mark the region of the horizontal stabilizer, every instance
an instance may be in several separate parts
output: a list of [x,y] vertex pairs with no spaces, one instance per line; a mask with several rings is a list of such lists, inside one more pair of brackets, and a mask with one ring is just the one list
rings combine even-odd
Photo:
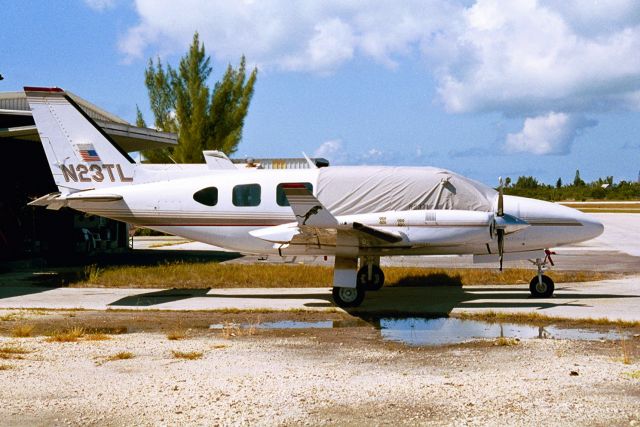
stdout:
[[65,201],[62,199],[60,199],[61,193],[56,192],[54,193],[50,193],[44,196],[38,198],[28,203],[29,206],[41,206],[46,207],[49,209],[57,210],[65,206]]
[[112,194],[100,194],[79,192],[66,195],[63,196],[61,193],[56,192],[54,193],[50,193],[28,203],[31,206],[43,206],[49,209],[57,210],[63,207],[68,206],[69,202],[103,202],[101,203],[119,201],[123,199],[122,195]]

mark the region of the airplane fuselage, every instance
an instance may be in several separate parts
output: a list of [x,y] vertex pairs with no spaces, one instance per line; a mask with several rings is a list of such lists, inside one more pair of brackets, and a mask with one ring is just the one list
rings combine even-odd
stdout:
[[[256,237],[252,232],[270,227],[293,228],[297,226],[296,219],[289,205],[279,192],[278,186],[287,183],[309,183],[314,190],[318,188],[318,169],[265,170],[261,169],[239,169],[235,170],[211,170],[199,176],[89,191],[98,195],[116,193],[122,196],[122,200],[108,203],[88,201],[70,202],[69,206],[81,211],[118,220],[245,253],[301,255],[307,254],[332,255],[336,253],[336,246],[329,244],[307,245],[284,245],[285,240],[267,236]],[[378,255],[479,254],[496,253],[497,249],[492,227],[493,211],[469,211],[419,208],[397,211],[367,212],[336,216],[340,222],[350,223],[357,222],[401,235],[402,241],[375,247],[360,247],[356,242],[341,249],[356,255]],[[549,202],[505,195],[505,212],[527,221],[531,227],[505,237],[505,252],[521,252],[573,243],[589,239],[600,234],[602,229],[600,224],[579,211]],[[196,194],[204,190],[217,193],[215,203],[210,200],[205,204],[196,200]],[[331,183],[339,188],[340,181]],[[322,203],[322,193],[318,197]]]

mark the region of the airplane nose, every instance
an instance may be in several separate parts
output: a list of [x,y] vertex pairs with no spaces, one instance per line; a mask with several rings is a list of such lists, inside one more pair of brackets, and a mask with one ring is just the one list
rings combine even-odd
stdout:
[[525,221],[530,225],[522,236],[526,245],[534,247],[540,245],[547,247],[553,247],[582,242],[595,238],[603,233],[604,227],[602,223],[593,217],[576,209],[550,202],[513,196],[504,196],[505,211]]
[[604,226],[601,222],[594,218],[588,215],[584,215],[580,220],[583,226],[581,233],[585,235],[585,240],[596,238],[602,234],[604,230]]

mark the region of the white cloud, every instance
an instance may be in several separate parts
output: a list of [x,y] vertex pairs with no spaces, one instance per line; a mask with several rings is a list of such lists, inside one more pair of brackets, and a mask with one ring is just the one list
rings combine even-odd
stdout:
[[[436,69],[440,97],[446,109],[452,112],[498,111],[510,114],[555,111],[584,111],[623,107],[623,95],[640,89],[640,18],[640,3],[636,2],[620,8],[599,7],[588,13],[583,1],[570,7],[560,1],[546,5],[534,0],[512,1],[480,0],[463,12],[463,24],[451,27],[436,37],[423,50]],[[620,21],[625,25],[608,25]],[[636,12],[623,11],[631,7]]]
[[329,140],[322,143],[313,153],[313,157],[320,157],[325,158],[330,161],[331,164],[345,164],[348,160],[348,156],[344,145],[342,141],[338,139],[333,140]]
[[249,60],[264,68],[330,73],[358,54],[390,67],[397,66],[397,57],[409,54],[423,41],[427,40],[432,32],[449,23],[454,11],[463,9],[444,0],[411,0],[399,2],[392,0],[381,0],[374,2],[363,0],[328,0],[320,2],[292,2],[285,0],[186,0],[179,2],[168,0],[136,0],[135,5],[139,18],[138,24],[129,29],[119,40],[120,49],[130,60],[149,56],[149,49],[161,54],[182,53],[191,40],[194,31],[198,31],[208,50],[219,60],[236,61],[241,54],[246,54]]
[[[570,128],[573,118],[604,111],[640,110],[640,2],[632,0],[583,1],[579,0],[478,0],[474,1],[420,0],[327,0],[319,2],[272,0],[135,0],[139,21],[120,38],[120,49],[129,60],[183,52],[197,30],[208,51],[220,62],[235,61],[243,54],[262,69],[295,71],[329,74],[356,58],[366,58],[390,68],[398,67],[403,58],[419,53],[435,77],[438,99],[446,110],[453,113],[497,112],[509,117],[528,117],[520,134],[526,141],[525,129],[545,118],[550,127],[549,110],[566,116]],[[529,152],[567,153],[571,140],[564,143],[550,142],[547,149],[530,147]],[[86,0],[96,4],[110,4],[112,0]]]
[[113,8],[115,6],[116,0],[84,0],[85,4],[92,9],[100,12],[109,9]]
[[595,121],[569,115],[565,113],[559,113],[551,112],[546,115],[525,119],[523,128],[520,132],[508,134],[505,147],[508,152],[513,153],[530,153],[538,155],[563,154],[567,154],[575,137],[584,129],[596,125]]

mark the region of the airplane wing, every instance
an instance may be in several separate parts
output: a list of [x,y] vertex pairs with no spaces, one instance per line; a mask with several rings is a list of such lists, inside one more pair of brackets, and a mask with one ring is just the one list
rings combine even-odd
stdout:
[[255,237],[278,244],[300,245],[313,247],[347,245],[364,247],[378,246],[388,246],[402,241],[403,237],[399,234],[355,222],[340,221],[302,184],[287,184],[282,187],[297,220],[297,224],[287,224],[255,230],[249,233]]

